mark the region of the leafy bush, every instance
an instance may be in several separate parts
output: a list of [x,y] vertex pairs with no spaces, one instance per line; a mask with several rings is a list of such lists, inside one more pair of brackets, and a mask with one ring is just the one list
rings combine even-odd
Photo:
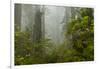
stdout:
[[25,32],[15,31],[15,65],[36,64],[49,63],[66,62],[83,61],[89,61],[94,60],[94,24],[93,13],[93,9],[87,8],[85,9],[81,9],[80,12],[81,18],[71,20],[71,22],[67,24],[66,25],[66,31],[64,32],[65,34],[65,39],[62,44],[58,45],[56,45],[53,43],[51,42],[53,41],[47,38],[41,39],[37,42],[32,41],[32,39],[30,37],[30,32]]

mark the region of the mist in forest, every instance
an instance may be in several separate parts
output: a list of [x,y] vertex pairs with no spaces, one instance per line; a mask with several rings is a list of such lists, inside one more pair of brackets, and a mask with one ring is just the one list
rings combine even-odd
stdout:
[[[41,27],[40,27],[38,29],[40,28],[41,32],[42,33],[44,33],[44,36],[53,40],[53,42],[57,43],[55,44],[61,43],[64,38],[63,31],[63,27],[65,23],[63,22],[67,21],[65,20],[65,14],[67,19],[68,17],[67,22],[69,22],[69,21],[71,17],[71,8],[67,7],[68,8],[64,7],[52,6],[46,6],[40,5],[42,6],[36,5],[30,5],[22,4],[21,6],[21,10],[20,14],[21,12],[20,18],[21,16],[20,25],[21,31],[26,31],[28,28],[31,32],[34,28],[35,23],[38,27],[39,24],[36,22],[34,21],[36,21],[36,15],[41,14],[39,15],[40,17],[38,18],[37,16],[37,18],[40,22]],[[42,27],[45,27],[42,29],[44,30],[42,30],[41,26]],[[67,10],[67,14],[66,16],[66,12]],[[37,32],[32,31],[35,33]],[[37,13],[38,12],[40,13]],[[40,20],[39,19],[40,18]]]
[[84,61],[90,61],[94,59],[94,47],[93,49],[94,43],[94,25],[93,8],[89,8],[73,7],[59,6],[41,5],[23,4],[15,4],[14,11],[15,9],[15,14],[14,12],[15,18],[15,25],[14,23],[15,31],[15,65],[19,65],[34,64],[53,63],[65,62]]

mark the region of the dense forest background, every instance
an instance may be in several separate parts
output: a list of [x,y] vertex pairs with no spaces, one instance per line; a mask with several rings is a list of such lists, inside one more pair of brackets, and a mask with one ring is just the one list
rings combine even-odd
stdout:
[[15,39],[15,65],[22,65],[35,64],[54,63],[70,62],[89,61],[93,61],[94,59],[94,10],[91,8],[70,7],[68,7],[62,6],[64,7],[56,6],[50,6],[38,5],[20,4],[15,4],[15,37],[14,35]]

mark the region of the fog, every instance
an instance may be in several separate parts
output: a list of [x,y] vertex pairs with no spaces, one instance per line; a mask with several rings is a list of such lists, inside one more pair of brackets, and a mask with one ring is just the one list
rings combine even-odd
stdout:
[[[31,31],[32,36],[33,36],[35,37],[31,39],[36,39],[34,38],[39,36],[33,35],[37,32],[42,33],[40,34],[46,38],[51,39],[53,43],[54,42],[56,44],[61,44],[63,42],[64,38],[64,26],[67,22],[68,24],[71,18],[71,12],[72,14],[71,9],[70,7],[66,7],[62,6],[63,7],[57,6],[48,6],[40,5],[36,5],[22,4],[21,6],[20,4],[21,10],[21,16],[20,14],[21,20],[20,25],[21,29],[20,29],[23,33],[23,31],[27,31],[27,30]],[[38,13],[40,16],[39,15],[37,19],[36,17]],[[41,22],[36,22],[36,20],[39,21]],[[41,25],[40,27],[39,29],[39,25]],[[37,25],[37,29],[35,28]],[[37,30],[41,30],[40,32]],[[39,12],[39,13],[36,12],[40,11]],[[33,30],[36,29],[35,31]],[[39,18],[40,17],[40,20]]]

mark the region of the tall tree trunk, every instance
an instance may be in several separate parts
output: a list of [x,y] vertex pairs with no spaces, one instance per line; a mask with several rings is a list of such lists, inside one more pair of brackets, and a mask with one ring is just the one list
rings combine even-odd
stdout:
[[15,11],[15,14],[14,12],[15,18],[15,29],[16,31],[20,31],[21,25],[21,4],[15,4],[15,9],[14,7]]
[[34,42],[39,42],[41,38],[42,34],[40,33],[42,33],[41,29],[41,25],[42,21],[41,23],[41,17],[40,6],[36,6],[37,9],[36,10],[35,18],[34,31],[33,30],[34,34],[33,32],[33,38]]

